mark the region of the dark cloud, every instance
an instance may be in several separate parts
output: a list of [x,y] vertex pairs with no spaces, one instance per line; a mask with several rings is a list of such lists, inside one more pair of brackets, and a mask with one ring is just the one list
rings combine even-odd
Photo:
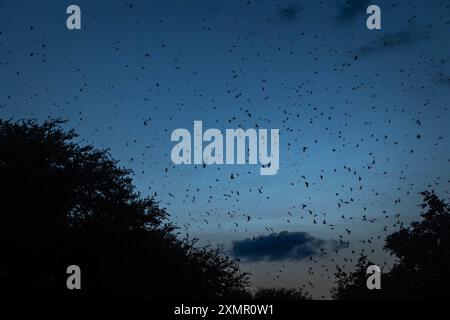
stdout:
[[416,44],[419,40],[425,36],[424,32],[420,31],[416,28],[412,26],[395,33],[386,32],[381,35],[367,45],[363,46],[358,49],[356,53],[361,56],[368,55],[379,52],[379,51],[389,49],[393,49],[399,47],[408,47]]
[[233,252],[234,256],[244,258],[249,261],[269,260],[269,261],[290,259],[295,260],[299,260],[321,253],[325,254],[328,250],[337,250],[348,246],[347,243],[334,240],[325,240],[312,236],[306,232],[294,232],[285,231],[278,233],[273,233],[269,235],[257,237],[252,239],[246,238],[246,239],[233,242]]
[[339,12],[337,17],[337,21],[342,23],[354,20],[360,13],[365,20],[365,16],[366,10],[369,5],[369,1],[367,0],[347,0],[342,2],[338,7]]
[[292,4],[285,7],[279,9],[278,14],[279,18],[280,18],[283,20],[292,21],[290,20],[295,20],[298,16],[299,10],[300,12],[300,8],[298,5],[294,5]]
[[433,78],[433,82],[436,84],[446,86],[450,86],[450,75],[440,72],[438,72],[434,74]]

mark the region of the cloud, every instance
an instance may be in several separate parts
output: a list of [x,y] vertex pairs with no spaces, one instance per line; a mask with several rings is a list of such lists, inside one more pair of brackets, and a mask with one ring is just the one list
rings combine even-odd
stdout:
[[450,86],[450,75],[446,74],[442,72],[436,72],[433,77],[433,82],[436,84],[446,86]]
[[297,20],[299,16],[299,12],[302,11],[302,7],[296,4],[290,4],[283,6],[279,5],[276,7],[278,7],[277,11],[274,15],[267,18],[266,22],[272,23],[277,22],[275,23],[286,22],[293,22]]
[[295,20],[298,16],[298,12],[300,11],[300,7],[298,5],[294,5],[293,4],[289,5],[280,9],[279,8],[278,14],[279,18],[280,18],[283,20],[290,21]]
[[381,35],[367,45],[361,47],[356,51],[357,55],[365,56],[376,53],[382,50],[393,49],[399,47],[407,47],[411,46],[415,44],[421,39],[427,36],[427,34],[418,30],[418,29],[413,26],[409,27],[394,33],[386,32]]
[[360,13],[364,20],[365,16],[366,10],[369,5],[369,1],[367,0],[347,0],[338,7],[339,12],[337,17],[336,19],[337,21],[342,23],[354,20]]
[[273,233],[268,235],[256,237],[252,239],[247,238],[243,240],[234,241],[232,250],[234,256],[246,259],[248,261],[257,261],[266,260],[270,261],[291,259],[294,260],[301,260],[310,256],[316,255],[320,253],[325,254],[327,250],[338,250],[347,247],[347,243],[334,240],[325,240],[312,236],[306,232],[295,232],[283,231],[279,233]]

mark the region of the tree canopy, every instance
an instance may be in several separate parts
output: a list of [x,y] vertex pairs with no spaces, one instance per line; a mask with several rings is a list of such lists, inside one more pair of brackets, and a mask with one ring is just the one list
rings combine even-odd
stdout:
[[366,270],[368,265],[372,264],[366,256],[361,256],[354,272],[347,273],[339,268],[336,274],[336,286],[332,291],[334,299],[368,299],[372,298],[395,299],[442,299],[450,296],[448,290],[450,283],[450,220],[449,205],[433,192],[426,191],[421,193],[424,199],[420,207],[425,211],[421,214],[422,220],[413,222],[409,227],[403,227],[386,238],[385,248],[397,259],[390,271],[382,273],[382,290],[367,290],[366,285]]
[[[248,275],[240,271],[238,262],[207,247],[197,247],[195,240],[177,238],[174,225],[169,222],[167,212],[159,206],[154,198],[142,197],[134,188],[129,170],[120,167],[105,150],[98,150],[89,145],[81,146],[73,140],[77,137],[74,131],[62,130],[62,121],[54,120],[40,124],[30,120],[18,122],[0,120],[0,253],[0,296],[13,297],[132,297],[161,299],[238,297],[247,296]],[[82,290],[69,291],[66,287],[66,267],[73,264],[79,265],[82,271]]]

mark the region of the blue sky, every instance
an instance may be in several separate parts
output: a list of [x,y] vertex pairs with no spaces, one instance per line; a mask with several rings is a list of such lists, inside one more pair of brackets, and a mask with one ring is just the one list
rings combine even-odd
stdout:
[[[154,194],[180,227],[180,233],[198,237],[203,242],[222,245],[231,254],[232,242],[283,231],[306,232],[319,239],[349,241],[350,248],[310,259],[246,262],[243,256],[243,268],[252,272],[255,286],[266,285],[306,286],[316,296],[327,295],[336,262],[344,263],[343,258],[356,258],[362,248],[370,252],[381,265],[390,259],[381,250],[383,237],[398,228],[396,213],[404,223],[418,218],[419,191],[432,189],[448,199],[449,155],[448,125],[450,118],[447,104],[450,97],[449,37],[450,5],[449,1],[376,1],[382,12],[382,30],[369,31],[365,25],[367,1],[167,1],[38,1],[4,1],[0,2],[0,118],[59,118],[68,119],[67,128],[76,128],[82,142],[109,149],[112,156],[134,170],[134,183],[143,194]],[[204,128],[280,128],[280,170],[276,176],[259,176],[259,166],[174,166],[171,162],[171,132],[179,127],[193,130],[193,120],[202,120]],[[66,7],[71,4],[80,5],[82,13],[82,30],[70,31],[65,27]],[[305,272],[311,266],[315,271],[314,276]],[[360,242],[372,238],[371,244]]]

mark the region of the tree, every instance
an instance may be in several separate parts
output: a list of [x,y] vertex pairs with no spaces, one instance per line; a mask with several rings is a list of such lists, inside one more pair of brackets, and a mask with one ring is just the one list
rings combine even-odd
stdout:
[[307,292],[302,288],[295,289],[291,288],[292,289],[282,288],[259,288],[254,295],[254,299],[257,300],[280,301],[299,301],[310,300],[311,298]]
[[[134,297],[159,299],[247,297],[248,275],[239,271],[238,262],[207,247],[197,247],[195,240],[177,238],[174,225],[168,221],[168,213],[159,206],[154,198],[142,197],[134,188],[129,170],[120,167],[107,151],[94,149],[91,145],[81,146],[73,141],[77,136],[74,131],[64,131],[61,126],[63,122],[58,120],[47,121],[42,124],[30,120],[18,122],[0,120],[0,253],[0,297]],[[82,290],[69,291],[66,287],[66,267],[73,264],[79,265],[82,271]]]
[[336,275],[337,285],[332,291],[334,297],[338,299],[365,299],[374,298],[397,299],[417,299],[421,298],[430,299],[450,298],[448,289],[450,284],[450,220],[449,205],[434,193],[425,191],[420,194],[425,198],[420,207],[426,211],[421,214],[422,220],[414,222],[408,227],[403,227],[398,231],[388,236],[385,243],[385,249],[396,257],[396,261],[389,272],[383,273],[382,278],[382,290],[376,290],[370,291],[366,289],[366,268],[370,264],[365,256],[360,259],[355,272],[348,274],[339,269]]
[[[366,271],[368,266],[373,264],[368,260],[367,255],[361,255],[355,267],[355,271],[348,273],[342,269],[337,266],[336,279],[336,287],[332,288],[331,292],[334,299],[343,300],[362,300],[372,298],[380,298],[381,292],[377,290],[368,290],[366,284]],[[384,276],[383,278],[383,286],[384,284]]]
[[393,296],[405,298],[424,298],[428,299],[450,297],[449,291],[450,281],[450,220],[449,205],[432,192],[422,192],[421,195],[425,198],[421,208],[427,210],[421,215],[424,219],[419,222],[413,222],[409,228],[403,228],[387,237],[385,248],[399,259],[393,267],[390,273],[390,285]]

